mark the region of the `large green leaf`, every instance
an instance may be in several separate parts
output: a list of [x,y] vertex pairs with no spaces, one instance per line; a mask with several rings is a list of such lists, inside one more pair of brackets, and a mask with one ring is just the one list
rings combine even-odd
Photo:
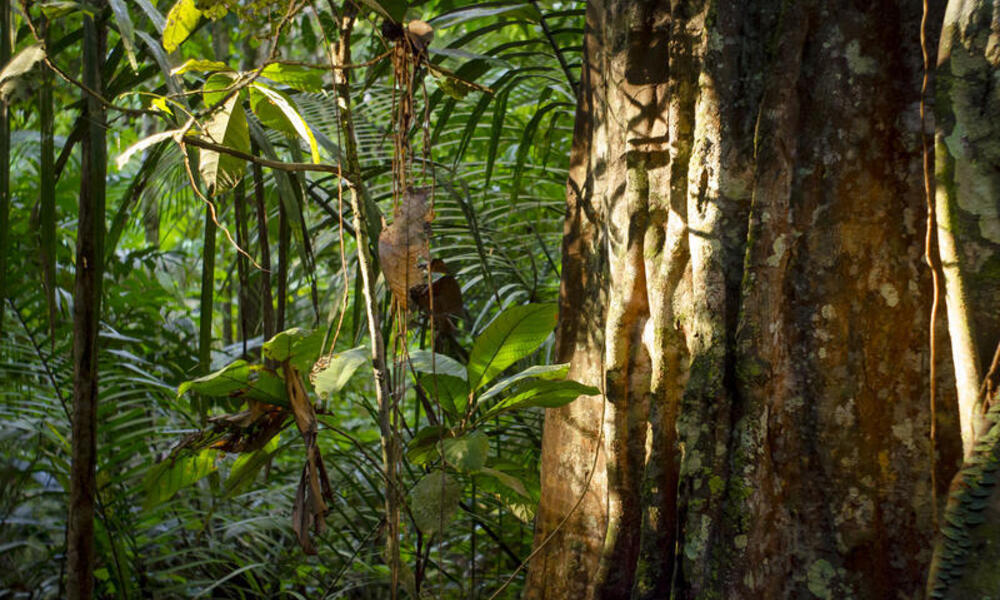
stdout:
[[453,358],[439,353],[433,353],[429,350],[408,350],[408,355],[410,363],[414,371],[421,373],[436,373],[446,375],[464,380],[466,376],[466,368]]
[[197,26],[202,16],[202,12],[197,7],[194,0],[178,0],[169,11],[163,33],[163,45],[167,52],[173,52],[187,39]]
[[461,378],[443,374],[425,373],[419,377],[419,384],[430,398],[440,404],[447,414],[453,417],[459,417],[465,412],[468,396],[468,386],[463,374]]
[[442,442],[444,459],[448,465],[466,472],[476,472],[485,465],[489,447],[489,441],[486,435],[479,431],[474,431],[461,437],[446,439]]
[[251,453],[242,454],[234,461],[224,485],[225,497],[230,498],[243,492],[250,486],[263,466],[271,460],[277,450],[280,439],[280,433],[272,438],[264,447]]
[[357,370],[364,365],[370,362],[371,356],[369,349],[363,345],[355,348],[329,356],[329,363],[315,374],[313,381],[316,392],[321,398],[326,398],[341,391]]
[[[249,132],[244,109],[240,100],[240,95],[236,93],[231,95],[220,108],[216,110],[206,122],[204,134],[210,141],[247,154],[250,152]],[[200,156],[199,171],[205,184],[216,195],[235,186],[245,174],[245,160],[231,155],[210,150],[202,150]],[[227,92],[223,91],[231,85],[233,79],[228,75],[217,74],[210,77],[204,86],[206,104],[210,106],[224,99]]]
[[43,43],[37,43],[26,47],[12,57],[0,73],[0,98],[6,98],[12,95],[17,86],[19,79],[45,58],[46,52]]
[[133,156],[144,151],[150,147],[167,140],[175,138],[183,130],[177,129],[155,133],[138,141],[129,147],[116,158],[116,166],[120,171],[124,167]]
[[455,515],[461,498],[462,486],[452,478],[447,475],[441,470],[435,470],[422,478],[411,491],[410,510],[416,525],[425,535],[429,536],[445,527]]
[[321,162],[317,141],[311,129],[305,121],[289,96],[260,83],[253,83],[251,91],[258,94],[256,101],[252,100],[253,109],[265,125],[298,137],[307,143],[310,149],[311,157],[314,163]]
[[322,344],[325,333],[323,329],[310,330],[296,327],[278,333],[262,345],[262,355],[279,363],[288,361],[302,373],[309,373],[322,351]]
[[526,379],[535,378],[542,380],[560,380],[565,378],[568,373],[569,367],[569,363],[546,365],[534,365],[522,371],[504,379],[496,383],[478,397],[477,402],[481,403],[486,402],[495,397],[511,386]]
[[528,489],[528,483],[525,478],[490,467],[484,467],[477,478],[480,488],[484,492],[496,494],[503,505],[515,515],[518,519],[527,524],[531,523],[534,516],[537,500]]
[[406,456],[410,463],[417,465],[421,465],[429,463],[438,456],[438,451],[437,446],[443,440],[453,435],[447,427],[437,425],[426,427],[415,434],[407,444],[407,452]]
[[598,388],[570,380],[555,381],[539,380],[530,380],[518,389],[517,393],[497,403],[484,414],[483,420],[488,419],[510,410],[533,407],[555,408],[569,403],[582,395],[591,395],[599,393]]
[[199,73],[230,72],[234,72],[234,70],[226,64],[219,61],[204,59],[189,59],[182,64],[171,71],[171,75],[179,75],[191,72]]
[[279,84],[285,85],[294,89],[307,92],[320,92],[323,88],[323,78],[326,71],[308,66],[277,63],[270,63],[262,70],[261,75]]
[[210,397],[234,397],[247,398],[281,406],[287,406],[286,392],[283,379],[261,365],[251,365],[242,360],[237,360],[216,372],[181,384],[177,392],[178,398],[189,391]]
[[558,308],[555,303],[515,306],[507,309],[497,316],[476,340],[470,353],[467,370],[470,389],[477,390],[516,361],[529,355],[547,338],[556,324]]
[[216,470],[216,459],[218,452],[211,449],[206,449],[194,454],[182,454],[176,457],[169,458],[154,466],[147,472],[143,485],[146,495],[143,506],[147,510],[169,499],[179,490],[196,482],[210,473]]

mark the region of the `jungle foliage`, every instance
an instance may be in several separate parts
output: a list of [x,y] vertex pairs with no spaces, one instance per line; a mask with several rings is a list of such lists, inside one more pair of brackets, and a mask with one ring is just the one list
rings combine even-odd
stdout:
[[[96,0],[88,1],[3,2],[0,42],[0,253],[0,589],[4,598],[62,598],[66,592],[66,505],[70,487],[75,253],[81,190],[90,190],[85,169],[104,168],[99,247],[104,249],[99,308],[95,592],[98,597],[385,598],[392,595],[477,598],[499,590],[531,550],[531,524],[539,493],[540,407],[558,406],[598,390],[566,379],[567,365],[550,364],[567,162],[581,49],[583,7],[577,2],[331,1]],[[107,146],[106,166],[91,153]],[[96,113],[107,116],[95,135]]]

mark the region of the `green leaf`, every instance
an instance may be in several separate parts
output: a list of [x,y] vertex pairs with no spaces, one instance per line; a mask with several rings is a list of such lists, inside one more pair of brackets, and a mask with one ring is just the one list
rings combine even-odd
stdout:
[[325,332],[323,329],[312,330],[295,327],[278,333],[262,345],[263,356],[281,363],[287,360],[302,373],[308,373],[322,352],[322,345]]
[[454,152],[453,163],[453,170],[457,168],[463,157],[478,128],[480,118],[484,113],[494,98],[489,95],[483,95],[467,119],[467,123],[458,147]]
[[460,100],[466,97],[470,92],[476,89],[464,81],[455,78],[444,76],[439,77],[435,77],[435,81],[440,89],[447,95],[453,98]]
[[494,106],[493,117],[491,121],[491,127],[490,138],[487,150],[487,159],[486,163],[483,188],[488,189],[491,180],[499,149],[503,126],[507,111],[507,106],[509,94],[509,89],[506,89],[498,95]]
[[316,392],[321,398],[327,398],[334,394],[340,392],[354,374],[360,367],[370,362],[371,358],[369,349],[363,345],[349,350],[332,355],[327,366],[315,374],[313,381]]
[[232,68],[223,62],[204,59],[189,59],[182,64],[171,71],[171,75],[179,75],[190,72],[202,73],[225,72],[235,72]]
[[512,5],[492,6],[481,6],[459,9],[439,15],[428,22],[436,29],[441,29],[455,26],[475,19],[488,18],[508,17],[514,19],[521,19],[538,23],[542,18],[541,12],[532,4],[525,3]]
[[529,482],[512,474],[494,468],[484,467],[478,474],[489,476],[485,478],[476,478],[484,492],[496,494],[502,504],[524,523],[531,523],[534,517],[537,498],[528,489]]
[[279,63],[270,63],[262,70],[261,75],[279,84],[284,85],[300,91],[309,92],[321,92],[323,87],[324,70],[302,65],[291,65]]
[[458,417],[464,413],[468,399],[468,387],[463,374],[462,378],[441,374],[426,373],[419,378],[418,383],[432,400],[436,400],[446,412],[453,417]]
[[[212,142],[246,153],[250,153],[250,142],[245,112],[236,92],[205,122],[205,136]],[[245,172],[245,160],[210,150],[201,150],[199,171],[206,185],[216,194],[233,187],[241,180]],[[224,98],[229,92],[222,91],[229,87],[232,81],[229,76],[218,74],[210,77],[206,82],[204,89],[206,104],[211,106]]]
[[290,136],[297,136],[298,133],[294,126],[277,105],[271,101],[269,97],[259,90],[254,85],[249,88],[250,105],[253,112],[264,126],[283,133]]
[[514,395],[499,402],[487,411],[482,418],[483,420],[491,418],[510,410],[533,407],[555,408],[569,403],[582,395],[593,395],[599,393],[598,388],[569,380],[557,381],[531,380]]
[[419,465],[427,464],[433,460],[438,456],[437,446],[440,441],[452,435],[449,429],[443,426],[429,426],[417,432],[410,440],[407,445],[407,458],[412,464]]
[[215,459],[218,453],[211,449],[206,449],[194,454],[186,454],[176,457],[169,458],[154,466],[147,472],[143,485],[146,495],[143,506],[146,511],[169,499],[179,490],[196,482],[210,473],[216,470]]
[[522,481],[512,475],[490,467],[484,467],[480,470],[483,475],[487,475],[494,478],[507,487],[510,488],[520,495],[526,498],[530,498],[530,494]]
[[42,13],[47,19],[52,20],[67,16],[75,12],[80,11],[92,16],[94,12],[85,8],[81,3],[68,0],[49,0],[38,4]]
[[235,83],[238,76],[233,72],[219,72],[211,75],[207,78],[202,89],[204,104],[206,108],[215,106],[232,93],[235,92]]
[[452,478],[448,476],[441,470],[435,470],[422,478],[411,491],[410,510],[416,526],[427,536],[443,529],[453,518],[458,507],[462,491],[462,486]]
[[[261,93],[266,99],[285,119],[290,126],[290,130],[277,128],[291,134],[296,135],[308,144],[313,162],[319,164],[321,160],[316,139],[311,129],[300,114],[290,97],[283,93],[259,83],[254,83],[251,88]],[[257,104],[253,104],[256,115],[260,116],[260,112],[256,107],[260,104],[259,99]],[[268,113],[269,117],[274,122],[272,114]]]
[[17,81],[45,58],[46,52],[42,43],[37,43],[26,47],[12,57],[0,73],[0,98],[7,98],[15,90]]
[[149,147],[169,139],[173,138],[179,134],[181,129],[165,131],[153,134],[136,142],[119,155],[116,160],[116,166],[120,171],[135,154],[143,151]]
[[451,357],[438,353],[432,353],[430,350],[408,350],[409,361],[415,371],[422,373],[436,373],[458,378],[464,380],[466,376],[466,367]]
[[516,205],[520,194],[523,176],[527,159],[532,148],[535,134],[542,120],[548,112],[561,107],[571,107],[571,104],[563,102],[554,102],[546,105],[535,112],[525,128],[518,146],[515,158],[515,164],[511,187],[510,201],[512,206]]
[[274,437],[262,448],[251,453],[242,454],[234,461],[224,485],[224,494],[225,498],[231,498],[245,491],[254,480],[262,467],[268,463],[276,452],[280,439],[280,433]]
[[134,27],[126,4],[124,0],[108,0],[115,17],[114,22],[118,30],[119,35],[125,48],[129,62],[134,72],[138,72],[138,63],[136,57]]
[[516,361],[529,355],[547,338],[556,324],[558,309],[556,303],[515,306],[507,309],[497,316],[476,340],[470,353],[467,369],[470,389],[477,390]]
[[362,0],[363,4],[374,10],[382,16],[390,19],[398,23],[403,21],[409,3],[405,0]]
[[536,378],[542,380],[561,380],[565,378],[568,373],[569,367],[569,363],[546,365],[534,365],[516,374],[501,380],[479,396],[477,402],[485,402],[498,395],[509,387],[514,384],[530,378]]
[[216,372],[181,384],[178,388],[178,398],[189,391],[210,397],[232,397],[247,398],[281,406],[287,406],[285,385],[283,379],[261,365],[251,365],[242,360],[237,360]]
[[465,472],[476,472],[485,465],[489,447],[488,437],[480,431],[475,431],[458,438],[444,439],[443,444],[443,455],[447,464]]
[[202,12],[197,7],[194,0],[178,0],[169,11],[166,24],[163,30],[163,46],[167,52],[173,52],[187,39],[197,26],[202,16]]
[[150,0],[135,0],[135,1],[151,21],[155,28],[157,33],[162,34],[166,24],[166,20],[160,12],[158,11]]

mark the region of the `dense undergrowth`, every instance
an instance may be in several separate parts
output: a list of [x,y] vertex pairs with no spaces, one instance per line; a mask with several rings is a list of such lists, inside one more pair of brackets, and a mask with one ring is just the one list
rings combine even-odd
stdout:
[[[197,177],[190,177],[177,140],[163,137],[116,164],[129,147],[206,109],[216,67],[176,71],[189,60],[213,60],[248,73],[268,62],[268,34],[287,15],[275,56],[293,65],[327,65],[326,42],[338,34],[332,6],[307,3],[262,15],[244,5],[202,16],[179,49],[168,53],[171,2],[140,2],[96,6],[40,2],[13,13],[15,54],[46,36],[49,62],[69,74],[80,71],[80,22],[89,14],[108,30],[103,93],[114,105],[108,113],[107,233],[101,319],[97,491],[97,592],[100,597],[387,598],[393,580],[392,562],[384,554],[387,531],[378,414],[369,360],[320,395],[304,362],[296,379],[315,406],[316,446],[330,479],[324,530],[312,528],[310,555],[292,524],[308,446],[287,409],[273,437],[264,437],[244,412],[270,405],[249,392],[264,376],[249,374],[221,392],[204,387],[179,394],[178,386],[242,360],[278,374],[283,357],[261,352],[269,337],[290,329],[315,344],[301,356],[336,361],[370,345],[347,190],[330,171],[286,172],[237,160],[219,168],[235,175],[224,185],[201,169],[209,152],[187,148]],[[403,444],[398,480],[402,498],[399,593],[448,598],[489,597],[530,552],[541,421],[537,402],[521,399],[522,411],[491,411],[490,400],[449,411],[419,383],[423,370],[406,358],[434,347],[462,368],[504,308],[555,301],[558,285],[562,206],[574,101],[572,74],[579,71],[582,12],[577,3],[413,2],[405,17],[426,19],[436,32],[424,65],[413,68],[412,120],[398,136],[401,91],[389,59],[377,60],[393,44],[381,35],[385,6],[363,2],[352,35],[353,63],[372,63],[353,72],[349,95],[366,207],[393,222],[393,207],[407,200],[393,166],[400,138],[408,141],[408,181],[434,190],[429,248],[461,290],[461,305],[446,316],[394,311],[390,283],[380,276],[373,304],[381,316],[394,394],[394,423]],[[70,465],[70,409],[73,401],[72,306],[80,162],[81,90],[40,61],[3,84],[11,121],[8,259],[0,355],[0,598],[62,598],[65,593],[65,534]],[[302,67],[318,86],[273,74],[266,82],[295,111],[279,118],[254,106],[255,96],[237,96],[253,154],[275,161],[334,165],[348,160],[342,119],[329,70]],[[551,340],[537,340],[496,378],[551,363]],[[263,444],[236,452],[197,432],[234,430]],[[489,400],[517,398],[525,381],[556,384],[537,367]],[[427,505],[455,513],[436,527],[418,513]],[[444,464],[449,468],[437,494],[419,485]],[[219,227],[207,216],[203,194],[212,193]],[[294,127],[296,114],[316,142]],[[292,132],[273,125],[284,117]],[[46,131],[54,132],[47,157]]]

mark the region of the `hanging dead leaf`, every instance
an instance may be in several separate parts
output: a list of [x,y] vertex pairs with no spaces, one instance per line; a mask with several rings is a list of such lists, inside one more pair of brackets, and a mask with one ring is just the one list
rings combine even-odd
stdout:
[[425,284],[416,285],[410,288],[410,298],[423,313],[436,315],[459,314],[463,311],[463,304],[461,288],[456,278],[450,275],[446,275],[435,280],[430,288]]
[[251,409],[236,413],[219,415],[209,418],[210,427],[184,437],[172,451],[173,454],[183,449],[196,450],[211,448],[225,452],[238,453],[253,452],[263,447],[283,428],[288,413],[285,409],[263,403],[251,403]]
[[428,203],[430,191],[427,187],[419,190],[410,189],[396,208],[392,224],[382,230],[379,240],[379,256],[383,273],[397,303],[404,312],[409,308],[409,289],[426,282],[425,268],[430,262],[428,247],[430,223],[434,217]]
[[293,506],[293,527],[304,552],[315,555],[316,551],[309,536],[310,528],[321,534],[325,528],[325,516],[329,509],[324,499],[332,499],[332,494],[327,473],[317,443],[318,428],[315,410],[305,391],[298,372],[287,359],[282,366],[289,401],[298,427],[306,446],[306,459]]
[[446,262],[439,258],[435,258],[431,260],[429,271],[437,273],[448,274],[451,273]]
[[406,38],[411,47],[414,54],[420,57],[426,57],[428,48],[434,37],[434,30],[427,22],[420,20],[414,20],[407,23],[406,32]]

